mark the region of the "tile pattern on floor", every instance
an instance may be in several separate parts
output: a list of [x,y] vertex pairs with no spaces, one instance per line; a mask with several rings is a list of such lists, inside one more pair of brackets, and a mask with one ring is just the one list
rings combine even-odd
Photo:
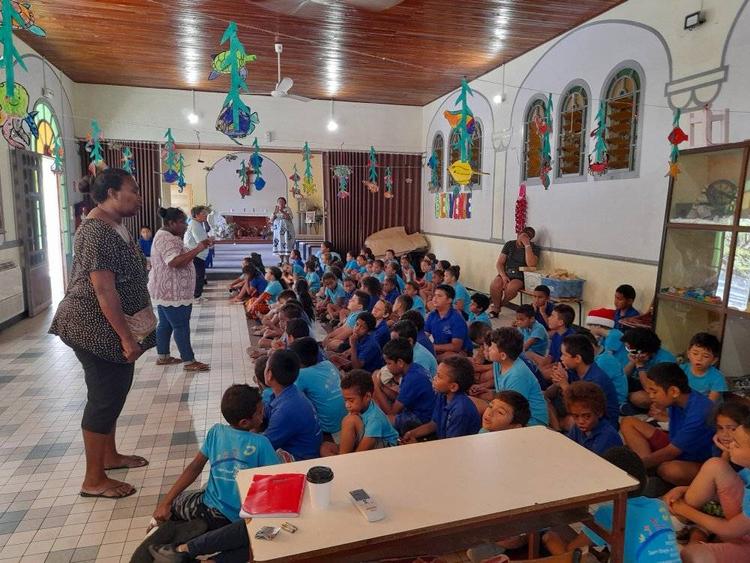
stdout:
[[[192,339],[197,359],[211,363],[210,373],[188,374],[179,366],[156,366],[154,349],[137,361],[134,383],[116,430],[119,451],[141,455],[151,460],[146,468],[112,471],[111,475],[137,486],[137,494],[121,500],[85,499],[78,495],[84,469],[84,459],[80,425],[86,392],[81,368],[72,351],[56,337],[46,334],[52,313],[25,320],[0,333],[0,475],[0,563],[13,562],[65,563],[95,561],[125,563],[144,536],[147,524],[161,494],[165,493],[195,454],[208,428],[221,419],[219,404],[224,389],[234,383],[252,383],[252,364],[245,352],[249,342],[243,308],[226,304],[225,282],[212,282],[207,291],[207,302],[193,308]],[[205,485],[208,468],[199,482],[194,487]]]

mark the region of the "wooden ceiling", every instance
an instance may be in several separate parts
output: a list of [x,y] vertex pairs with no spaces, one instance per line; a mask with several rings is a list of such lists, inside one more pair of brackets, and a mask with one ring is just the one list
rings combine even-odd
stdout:
[[462,77],[474,78],[617,5],[624,0],[406,0],[381,12],[358,8],[352,4],[373,5],[389,0],[32,0],[37,22],[48,32],[44,39],[19,30],[18,35],[76,82],[222,92],[229,88],[227,75],[210,82],[211,56],[223,50],[218,42],[229,21],[235,20],[246,50],[259,58],[248,64],[248,85],[252,94],[270,93],[277,81],[275,42],[283,43],[282,74],[295,80],[291,93],[312,98],[422,106],[457,87]]

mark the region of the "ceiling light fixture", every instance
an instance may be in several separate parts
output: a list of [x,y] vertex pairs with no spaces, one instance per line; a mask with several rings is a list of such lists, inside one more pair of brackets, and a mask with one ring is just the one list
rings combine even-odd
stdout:
[[331,104],[330,119],[327,125],[327,128],[329,132],[334,132],[339,129],[338,128],[338,124],[335,120],[334,115],[334,101],[335,100],[331,99]]
[[506,98],[505,89],[505,63],[502,68],[502,89],[500,93],[496,94],[493,98],[493,103],[498,105],[504,102]]
[[196,95],[194,89],[192,92],[192,111],[188,114],[187,118],[190,124],[194,125],[198,123],[200,118],[196,111]]

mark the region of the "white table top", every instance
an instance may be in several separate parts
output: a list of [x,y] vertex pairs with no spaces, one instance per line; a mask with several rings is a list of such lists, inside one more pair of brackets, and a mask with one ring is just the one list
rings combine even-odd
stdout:
[[[415,444],[242,471],[236,477],[243,500],[254,474],[304,473],[314,465],[327,465],[334,471],[331,504],[327,510],[317,511],[312,508],[307,487],[300,516],[288,520],[300,529],[293,535],[283,530],[273,541],[257,540],[253,537],[259,528],[266,525],[278,526],[285,519],[273,518],[255,518],[248,525],[255,561],[269,561],[375,538],[499,514],[540,504],[549,504],[633,487],[639,483],[619,469],[559,433],[538,426],[527,428]],[[364,488],[387,514],[385,520],[368,523],[350,501],[348,491]]]

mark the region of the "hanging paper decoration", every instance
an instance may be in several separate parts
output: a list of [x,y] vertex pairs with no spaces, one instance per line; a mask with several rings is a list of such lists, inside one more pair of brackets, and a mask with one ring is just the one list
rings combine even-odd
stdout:
[[174,139],[170,127],[165,134],[166,141],[162,150],[162,158],[164,161],[164,166],[163,179],[165,183],[172,184],[178,180],[178,173],[176,168],[177,162]]
[[2,22],[0,26],[0,41],[3,47],[2,59],[4,64],[7,87],[7,97],[11,99],[15,99],[15,71],[14,66],[17,61],[20,68],[28,72],[28,70],[20,54],[13,43],[13,26],[23,30],[27,26],[17,8],[20,8],[20,4],[11,0],[2,0],[0,11]]
[[351,169],[348,166],[342,165],[335,166],[333,171],[334,175],[339,181],[339,188],[337,193],[337,197],[342,198],[347,198],[350,194],[347,189],[348,184],[348,180],[351,173]]
[[59,176],[64,173],[64,150],[62,145],[60,142],[60,136],[55,136],[53,141],[52,154],[54,158],[53,164],[51,165],[50,169],[52,173]]
[[459,151],[459,159],[451,164],[448,168],[451,177],[458,186],[465,186],[469,184],[473,175],[480,173],[472,169],[469,159],[471,144],[471,136],[474,126],[473,114],[468,105],[468,96],[473,96],[473,92],[464,78],[461,84],[461,90],[454,105],[460,106],[459,112],[445,112],[445,116],[452,128],[458,132],[458,139],[454,145]]
[[250,179],[250,173],[248,168],[244,160],[240,164],[240,168],[236,170],[237,175],[239,176],[241,181],[239,189],[240,194],[242,199],[251,194],[250,193],[250,188],[251,184]]
[[393,190],[393,184],[392,171],[390,166],[386,168],[384,181],[385,187],[384,197],[387,199],[391,199],[394,197]]
[[552,130],[552,97],[550,93],[545,108],[545,114],[542,122],[537,124],[537,131],[541,139],[541,143],[540,154],[541,158],[540,173],[539,177],[544,188],[548,189],[550,185],[550,172],[552,168],[551,163],[551,150],[550,137]]
[[[41,37],[46,37],[46,31],[36,24],[35,17],[31,7],[31,2],[23,0],[11,0],[11,7],[16,10],[21,19],[21,23],[15,18],[12,19],[12,25],[13,29],[20,29]],[[5,20],[2,18],[0,22]]]
[[87,137],[87,141],[85,149],[89,154],[90,159],[90,163],[88,168],[89,172],[92,176],[104,165],[103,153],[101,143],[103,139],[103,133],[97,121],[93,120],[91,123],[91,130]]
[[437,151],[433,151],[432,155],[430,157],[427,162],[427,167],[431,170],[430,180],[428,183],[428,190],[433,193],[439,191],[441,187],[440,185],[439,178],[438,168],[439,164],[438,155]]
[[376,151],[372,145],[369,152],[368,161],[369,168],[368,173],[368,180],[364,181],[363,183],[370,192],[375,193],[379,191],[377,167],[377,158]]
[[[208,77],[209,80],[215,80],[222,74],[231,74],[231,65],[229,59],[230,51],[226,50],[212,57],[212,69]],[[248,72],[246,66],[247,63],[255,61],[257,57],[253,54],[246,54],[238,60],[239,72],[242,79],[246,80]]]
[[598,124],[596,129],[591,132],[590,137],[595,139],[593,152],[588,157],[589,167],[588,165],[589,173],[593,175],[602,175],[606,173],[608,169],[608,158],[607,147],[605,139],[606,125],[606,106],[605,101],[601,100],[599,109],[595,118]]
[[515,206],[515,230],[516,234],[520,234],[526,226],[528,204],[526,196],[526,183],[521,183],[517,200]]
[[266,183],[262,176],[261,165],[262,167],[263,158],[260,153],[257,137],[253,141],[253,153],[250,158],[250,162],[253,174],[255,176],[254,185],[256,190],[260,191],[265,187]]
[[228,64],[231,81],[230,88],[216,122],[216,128],[238,144],[237,138],[243,138],[252,133],[259,122],[258,114],[254,112],[241,100],[241,93],[248,93],[249,90],[241,71],[242,64],[248,56],[243,45],[237,35],[237,27],[235,22],[230,22],[221,40],[221,44],[230,43],[224,65]]
[[178,193],[182,193],[186,187],[186,183],[184,175],[184,157],[182,153],[180,153],[177,163],[176,172],[177,170],[177,177]]
[[688,140],[688,135],[680,128],[679,124],[681,113],[681,111],[678,107],[674,112],[672,130],[668,136],[668,140],[671,146],[669,165],[668,173],[665,175],[674,178],[680,173],[679,166],[677,162],[679,157],[679,150],[678,145],[683,142]]
[[38,137],[38,129],[35,119],[38,112],[34,111],[29,112],[29,93],[23,85],[15,83],[15,96],[10,97],[7,88],[7,83],[0,83],[0,124],[2,128],[2,134],[12,148],[25,149],[31,147],[32,137]]
[[305,142],[303,150],[303,159],[305,166],[305,171],[304,171],[302,187],[305,194],[309,196],[315,193],[316,189],[316,186],[313,178],[311,162],[311,151],[308,142]]
[[292,195],[295,199],[299,199],[303,198],[299,183],[301,179],[300,174],[299,176],[297,166],[298,165],[294,164],[293,169],[293,174],[288,178],[293,182],[292,191]]
[[435,218],[446,218],[462,220],[471,218],[471,192],[460,192],[458,193],[439,193],[435,194]]
[[129,147],[124,147],[122,150],[122,167],[124,170],[132,175],[134,172],[134,165],[132,149]]

